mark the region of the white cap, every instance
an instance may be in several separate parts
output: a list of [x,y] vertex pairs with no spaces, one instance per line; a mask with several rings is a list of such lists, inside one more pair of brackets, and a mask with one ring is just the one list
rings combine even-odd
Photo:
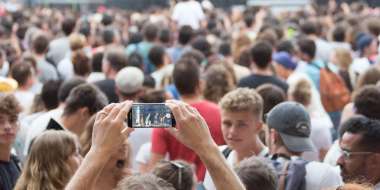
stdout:
[[139,69],[135,67],[125,67],[117,73],[115,80],[116,86],[120,92],[127,94],[130,94],[135,93],[141,89],[143,85],[144,80],[144,76],[143,72]]

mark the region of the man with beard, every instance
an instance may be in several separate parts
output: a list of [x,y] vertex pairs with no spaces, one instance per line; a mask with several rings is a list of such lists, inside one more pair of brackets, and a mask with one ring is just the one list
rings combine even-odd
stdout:
[[380,121],[378,120],[369,119],[363,116],[357,116],[352,118],[351,118],[344,123],[341,128],[342,139],[340,143],[341,155],[337,162],[341,169],[341,174],[345,183],[353,181],[374,184],[376,190],[380,190]]

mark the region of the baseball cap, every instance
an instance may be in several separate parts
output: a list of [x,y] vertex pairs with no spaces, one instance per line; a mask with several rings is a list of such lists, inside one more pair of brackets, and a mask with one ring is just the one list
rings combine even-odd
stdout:
[[356,42],[357,49],[361,51],[362,51],[372,43],[373,39],[373,37],[371,35],[367,34],[361,34],[363,35],[359,36]]
[[275,61],[280,64],[286,68],[293,70],[297,67],[297,64],[292,59],[291,55],[289,53],[282,51],[283,52],[278,52],[273,55],[273,57],[274,61]]
[[116,86],[120,92],[127,94],[131,94],[135,93],[141,89],[143,85],[144,77],[144,76],[143,72],[139,69],[135,67],[125,67],[117,73],[115,80]]
[[309,115],[303,105],[295,102],[288,101],[277,105],[267,114],[267,121],[268,127],[276,130],[280,135],[286,147],[290,150],[294,152],[298,152],[315,151],[315,148],[310,138],[311,128],[311,124]]

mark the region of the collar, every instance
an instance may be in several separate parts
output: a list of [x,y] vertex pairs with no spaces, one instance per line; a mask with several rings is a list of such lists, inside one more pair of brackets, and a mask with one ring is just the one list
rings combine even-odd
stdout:
[[265,146],[264,147],[257,156],[260,157],[269,157],[269,148]]

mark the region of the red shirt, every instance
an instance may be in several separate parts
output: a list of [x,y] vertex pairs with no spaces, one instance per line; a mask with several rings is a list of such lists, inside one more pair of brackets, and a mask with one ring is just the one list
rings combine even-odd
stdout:
[[[203,181],[205,174],[206,169],[200,158],[190,149],[178,141],[168,132],[164,129],[160,128],[154,128],[152,134],[152,152],[156,154],[164,155],[169,152],[169,160],[183,160],[195,165],[196,167],[196,173],[199,181]],[[202,101],[195,103],[189,104],[198,110],[200,114],[205,120],[210,130],[210,132],[215,142],[219,145],[225,144],[221,130],[221,118],[220,111],[219,107],[215,104],[207,101]]]

